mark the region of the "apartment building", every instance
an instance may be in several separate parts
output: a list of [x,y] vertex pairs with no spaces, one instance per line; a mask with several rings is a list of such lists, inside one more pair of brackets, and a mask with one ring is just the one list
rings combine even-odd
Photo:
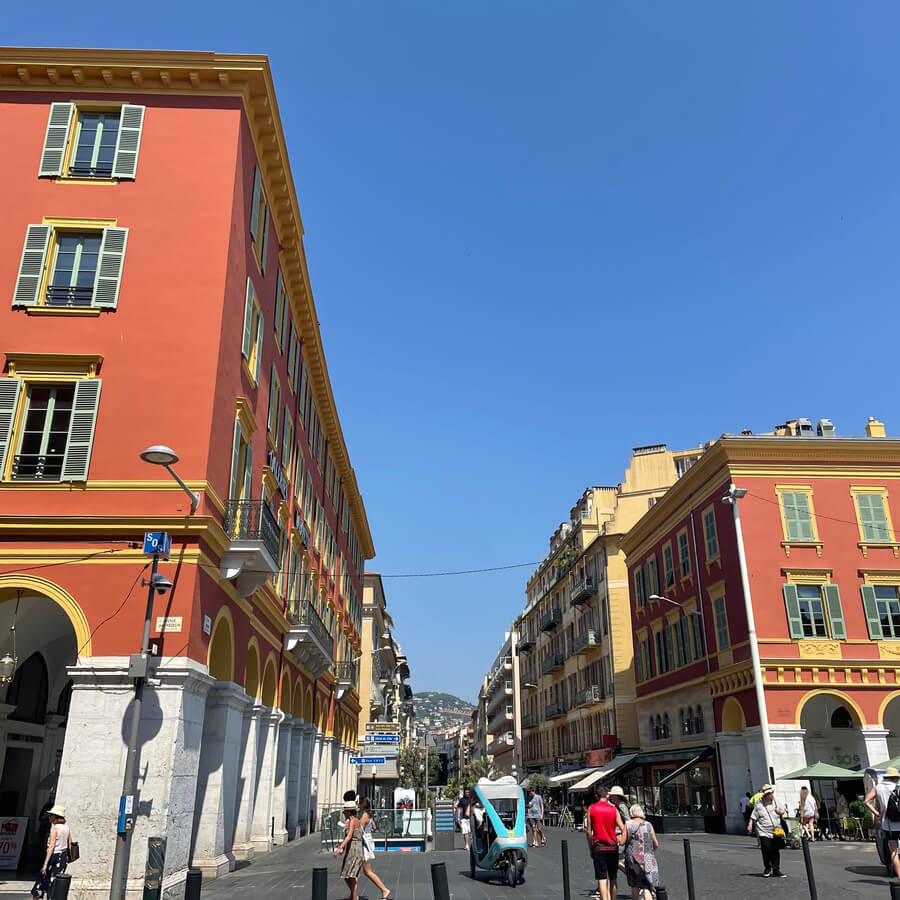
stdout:
[[486,753],[495,770],[508,775],[516,775],[521,768],[521,737],[519,663],[517,651],[517,636],[514,631],[506,633],[504,642],[484,682],[484,707],[486,718]]
[[591,487],[585,491],[550,538],[550,551],[528,581],[526,608],[513,626],[518,636],[519,688],[521,693],[522,763],[527,771],[543,771],[572,781],[583,768],[610,767],[615,753],[637,749],[639,740],[634,705],[635,693],[628,584],[625,559],[618,543],[634,524],[701,455],[702,449],[672,452],[664,445],[634,448],[623,482],[616,485]]
[[488,723],[486,707],[487,703],[487,674],[483,678],[471,716],[472,739],[471,744],[471,759],[487,759],[487,749],[489,737],[488,730]]
[[[332,393],[304,249],[302,226],[269,64],[265,57],[153,51],[2,49],[0,53],[0,121],[3,130],[4,214],[0,223],[0,285],[8,300],[0,315],[0,643],[8,672],[0,730],[0,814],[27,818],[34,841],[40,809],[50,797],[75,812],[82,856],[72,873],[72,898],[108,896],[127,738],[123,724],[133,693],[129,656],[140,650],[148,558],[141,549],[144,532],[169,532],[172,552],[158,567],[172,589],[154,596],[151,623],[151,678],[145,689],[127,890],[132,897],[142,892],[148,835],[167,835],[164,880],[167,897],[181,893],[189,865],[211,877],[314,826],[318,811],[356,782],[349,758],[356,748],[360,707],[355,659],[361,652],[363,565],[375,550]],[[190,497],[157,462],[174,461]],[[168,445],[178,452],[145,454],[150,445]]]
[[860,772],[859,777],[817,785],[827,806],[835,806],[836,790],[853,800],[862,790],[861,770],[900,755],[900,545],[892,520],[900,504],[900,439],[886,437],[883,423],[870,419],[864,436],[836,436],[830,420],[789,422],[767,435],[725,435],[709,447],[694,467],[630,529],[623,542],[631,582],[637,714],[642,752],[622,778],[659,816],[702,816],[708,825],[741,828],[740,796],[773,779],[780,797],[793,809],[801,783],[781,778],[819,760]]

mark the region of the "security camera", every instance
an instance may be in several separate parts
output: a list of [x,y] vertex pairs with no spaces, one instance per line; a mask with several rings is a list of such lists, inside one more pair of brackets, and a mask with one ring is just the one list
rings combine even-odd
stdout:
[[168,592],[172,589],[173,585],[171,581],[161,573],[154,573],[151,577],[150,582],[150,586],[160,594],[164,594]]

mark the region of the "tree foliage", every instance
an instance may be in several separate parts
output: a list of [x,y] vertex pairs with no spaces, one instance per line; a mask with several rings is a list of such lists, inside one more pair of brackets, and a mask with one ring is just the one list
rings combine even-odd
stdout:
[[[418,793],[425,789],[425,755],[424,748],[415,746],[401,748],[398,754],[397,767],[401,787],[415,789]],[[429,784],[433,784],[441,772],[441,764],[440,757],[435,752],[429,751]]]
[[540,773],[533,773],[528,775],[525,781],[528,788],[532,788],[542,795],[545,795],[550,786],[550,781],[548,776]]

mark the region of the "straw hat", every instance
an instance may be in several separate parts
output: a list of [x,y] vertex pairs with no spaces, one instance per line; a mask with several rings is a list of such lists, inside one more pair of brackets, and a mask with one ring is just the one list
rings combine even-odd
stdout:
[[614,786],[608,790],[608,794],[610,797],[614,796],[618,796],[624,799],[625,795],[623,788],[620,786]]
[[900,770],[892,766],[885,768],[884,777],[889,778],[900,778]]
[[56,804],[48,811],[48,815],[56,816],[61,818],[65,818],[65,807],[58,804]]
[[767,783],[760,788],[760,793],[764,794],[775,791],[775,786]]

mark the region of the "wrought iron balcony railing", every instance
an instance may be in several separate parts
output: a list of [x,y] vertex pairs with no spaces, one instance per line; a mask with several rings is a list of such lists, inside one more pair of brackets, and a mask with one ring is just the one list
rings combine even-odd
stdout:
[[566,714],[566,709],[563,703],[557,702],[547,703],[545,715],[547,719],[551,719],[558,718]]
[[543,631],[551,631],[560,625],[562,621],[562,613],[560,609],[556,608],[552,608],[541,617],[540,622],[540,629]]
[[575,582],[571,591],[570,601],[573,606],[585,603],[595,592],[595,584],[593,576],[587,576]]
[[575,704],[576,707],[584,707],[594,705],[603,701],[604,697],[601,687],[597,685],[592,685],[576,693]]
[[591,649],[596,648],[599,644],[599,640],[596,632],[592,629],[587,629],[577,636],[574,641],[574,653],[579,654],[584,653]]
[[261,541],[273,560],[277,563],[279,556],[281,529],[266,503],[261,500],[228,500],[225,505],[224,530],[230,539],[240,541]]
[[535,638],[533,634],[528,632],[522,634],[519,640],[518,646],[519,652],[527,652],[534,648],[535,644]]
[[334,664],[335,674],[339,683],[347,683],[353,686],[358,685],[358,668],[355,662],[345,660]]
[[64,457],[61,453],[52,455],[32,454],[16,454],[13,458],[11,480],[36,481],[60,481]]
[[304,601],[297,611],[288,616],[290,624],[300,627],[308,628],[316,639],[325,647],[331,647],[333,643],[333,636],[311,603]]
[[550,654],[542,663],[542,673],[545,674],[560,668],[564,667],[564,656],[560,653]]

